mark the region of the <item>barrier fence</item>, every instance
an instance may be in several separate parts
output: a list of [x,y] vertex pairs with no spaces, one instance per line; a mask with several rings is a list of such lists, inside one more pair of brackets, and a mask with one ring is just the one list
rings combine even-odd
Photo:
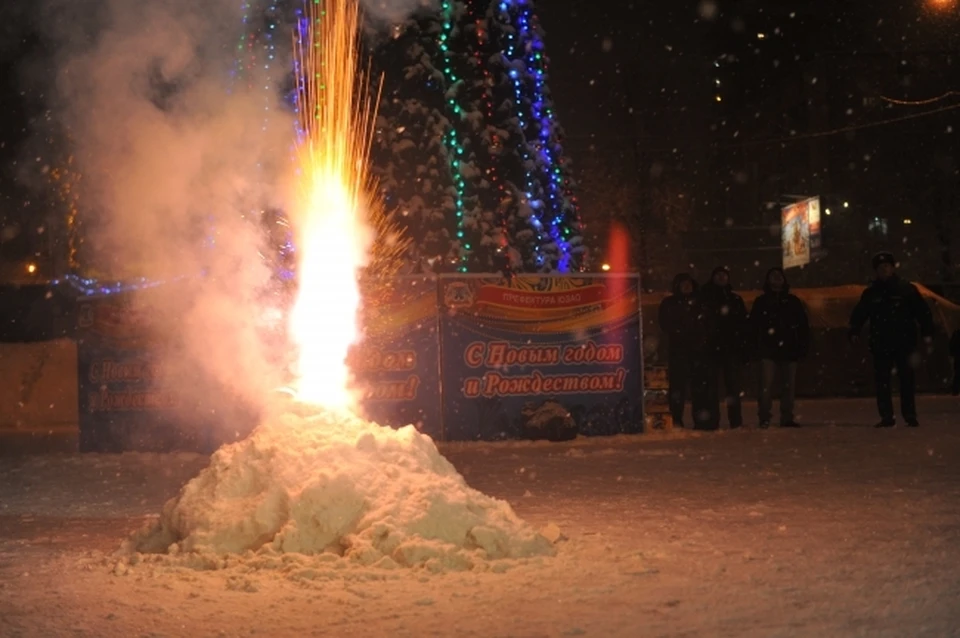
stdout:
[[[619,275],[489,277],[465,275],[397,277],[384,297],[363,311],[364,341],[348,357],[362,395],[362,407],[366,417],[392,427],[411,424],[437,440],[456,441],[520,438],[562,440],[581,435],[606,435],[643,431],[643,367],[639,277]],[[170,374],[170,344],[156,342],[147,304],[138,304],[133,297],[85,298],[78,308],[78,360],[80,451],[200,449],[210,450],[249,431],[257,419],[234,402],[224,401],[226,392],[193,368]]]

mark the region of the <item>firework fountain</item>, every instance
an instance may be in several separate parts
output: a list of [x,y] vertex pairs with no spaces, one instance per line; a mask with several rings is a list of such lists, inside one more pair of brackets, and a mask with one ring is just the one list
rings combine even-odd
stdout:
[[331,0],[321,15],[320,5],[311,4],[294,41],[298,79],[297,196],[293,220],[297,237],[299,292],[292,314],[291,333],[297,347],[296,392],[298,400],[330,409],[345,409],[353,403],[346,360],[348,348],[357,341],[360,298],[357,274],[366,263],[373,235],[368,221],[376,217],[381,204],[368,172],[368,158],[377,104],[368,91],[369,81],[359,62],[359,17],[357,5],[347,0]]
[[368,81],[360,60],[358,0],[329,0],[309,3],[304,26],[295,39],[298,81],[297,206],[292,217],[297,237],[299,293],[291,316],[291,332],[298,351],[293,398],[265,419],[247,440],[223,447],[213,455],[210,465],[165,506],[160,519],[127,542],[124,551],[209,567],[228,566],[241,554],[263,566],[280,554],[310,558],[327,564],[425,568],[436,572],[451,569],[487,569],[492,561],[553,554],[551,543],[519,519],[508,504],[475,491],[439,452],[431,439],[410,426],[395,430],[356,417],[346,358],[349,346],[358,340],[359,270],[365,265],[375,233],[369,221],[384,218],[366,167],[377,100],[367,91]]

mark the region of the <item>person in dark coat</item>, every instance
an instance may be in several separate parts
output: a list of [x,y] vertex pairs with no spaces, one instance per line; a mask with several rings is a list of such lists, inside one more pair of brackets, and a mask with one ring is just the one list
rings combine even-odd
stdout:
[[711,412],[709,427],[716,430],[719,426],[720,418],[719,400],[719,381],[722,376],[729,423],[731,428],[739,428],[743,423],[741,398],[742,382],[742,371],[746,360],[745,343],[747,316],[746,306],[742,298],[734,292],[730,282],[730,271],[724,267],[716,267],[711,276],[711,280],[700,289],[699,296],[707,316],[708,334],[707,341],[708,389]]
[[669,407],[675,424],[682,427],[684,411],[689,386],[692,402],[695,427],[701,427],[709,412],[706,408],[706,387],[707,383],[705,357],[707,342],[707,329],[706,318],[697,294],[697,284],[690,275],[684,273],[676,276],[673,282],[673,294],[664,299],[659,308],[659,321],[661,329],[667,339],[669,355],[668,361]]
[[754,302],[750,314],[750,346],[756,353],[760,363],[759,376],[760,381],[758,399],[760,428],[768,428],[772,418],[773,399],[772,394],[775,377],[780,377],[780,427],[799,427],[794,412],[795,386],[797,363],[807,355],[809,347],[809,320],[805,307],[798,297],[790,293],[790,287],[782,268],[776,267],[767,271],[763,292]]
[[952,394],[955,396],[960,396],[960,329],[957,329],[952,335],[950,342],[950,354],[953,359],[954,373],[952,387]]
[[873,356],[876,384],[877,404],[881,419],[876,427],[893,427],[896,423],[892,398],[891,377],[896,371],[900,382],[901,410],[908,427],[919,426],[915,398],[915,368],[919,362],[917,327],[929,348],[934,331],[933,317],[929,307],[917,288],[897,275],[895,257],[885,251],[872,258],[876,279],[863,293],[851,316],[849,334],[850,340],[857,343],[864,324],[869,321],[870,325],[869,345]]

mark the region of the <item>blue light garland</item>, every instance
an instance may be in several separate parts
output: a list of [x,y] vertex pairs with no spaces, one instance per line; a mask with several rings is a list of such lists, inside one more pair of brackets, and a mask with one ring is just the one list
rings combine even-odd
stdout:
[[[539,167],[540,177],[547,183],[550,214],[549,235],[560,251],[558,269],[562,272],[570,271],[573,259],[568,238],[571,232],[569,227],[559,228],[564,221],[564,178],[559,163],[555,158],[563,154],[558,144],[551,144],[555,124],[552,110],[545,107],[546,95],[546,78],[543,40],[537,35],[536,20],[529,0],[501,0],[499,7],[501,20],[515,29],[518,35],[507,33],[508,45],[504,55],[514,87],[515,98],[514,102],[521,128],[526,129],[529,124],[537,133],[538,142],[535,147],[539,154],[540,163],[532,163],[526,149],[523,154],[528,166],[532,164]],[[538,211],[534,197],[543,191],[542,182],[535,184],[532,171],[527,170],[527,197],[534,212],[532,222],[538,233],[538,241],[543,242],[543,215]],[[523,108],[523,82],[517,67],[521,65],[532,78],[533,87],[529,114]],[[544,256],[537,250],[538,265],[542,265]]]
[[[272,65],[276,60],[276,46],[273,33],[279,25],[277,3],[272,1],[268,9],[266,28],[260,48],[261,57],[256,50],[257,32],[249,32],[253,2],[245,0],[241,5],[243,28],[237,47],[238,52],[231,76],[232,84],[242,81],[244,75],[248,75],[248,88],[253,89],[251,72],[262,56],[264,73],[269,74]],[[190,278],[184,275],[167,280],[151,280],[143,277],[121,282],[104,282],[67,273],[64,277],[50,281],[54,286],[67,285],[82,296],[104,296],[128,293],[152,288]],[[268,129],[270,120],[270,112],[274,97],[271,86],[265,83],[264,90],[266,92],[264,108],[265,113],[262,128],[265,133]],[[288,232],[287,239],[278,248],[279,255],[286,258],[294,252],[294,246]],[[203,249],[214,249],[216,245],[216,230],[212,229],[211,233],[205,237],[202,245]],[[293,272],[288,269],[281,268],[278,273],[280,279],[287,280],[293,278]],[[303,13],[297,10],[298,17]],[[232,93],[233,86],[227,91]]]
[[[539,213],[534,205],[534,182],[533,175],[529,167],[531,163],[527,145],[521,143],[519,150],[524,160],[526,188],[525,195],[531,210],[531,223],[536,233],[536,240],[534,244],[535,262],[538,267],[543,265],[544,257],[541,251],[541,246],[543,242],[543,225]],[[503,53],[508,69],[508,75],[513,83],[514,91],[514,104],[521,132],[527,127],[522,110],[522,93],[523,87],[519,72],[514,68],[512,63],[517,59],[516,52],[518,44],[514,34],[508,32],[507,37],[509,44]],[[501,2],[500,7],[501,19],[504,19],[507,24],[511,24],[508,9],[508,2]]]
[[150,280],[146,278],[140,278],[122,282],[101,282],[95,279],[87,278],[72,274],[68,274],[61,278],[52,280],[51,284],[55,286],[68,285],[76,292],[83,296],[104,296],[127,293],[154,288],[166,284],[184,280],[189,277],[181,276],[165,281]]
[[[296,84],[290,97],[294,113],[299,116],[301,107],[301,97],[306,88],[305,81],[302,74],[298,57],[294,56],[293,64],[294,66],[293,71]],[[310,33],[310,21],[302,9],[296,9],[297,20],[296,34],[297,40],[297,46],[302,50],[306,38],[309,43]],[[296,136],[298,141],[303,141],[303,137],[305,132],[300,125],[300,119],[298,116],[294,121]],[[291,145],[291,152],[295,159],[296,149],[296,144]]]

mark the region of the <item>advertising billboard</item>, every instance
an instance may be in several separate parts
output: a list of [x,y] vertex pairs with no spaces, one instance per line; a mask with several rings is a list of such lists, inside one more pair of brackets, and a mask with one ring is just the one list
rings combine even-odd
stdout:
[[783,268],[786,269],[805,266],[822,255],[822,246],[820,204],[819,197],[813,197],[787,206],[782,209],[781,229],[781,240],[783,252]]

